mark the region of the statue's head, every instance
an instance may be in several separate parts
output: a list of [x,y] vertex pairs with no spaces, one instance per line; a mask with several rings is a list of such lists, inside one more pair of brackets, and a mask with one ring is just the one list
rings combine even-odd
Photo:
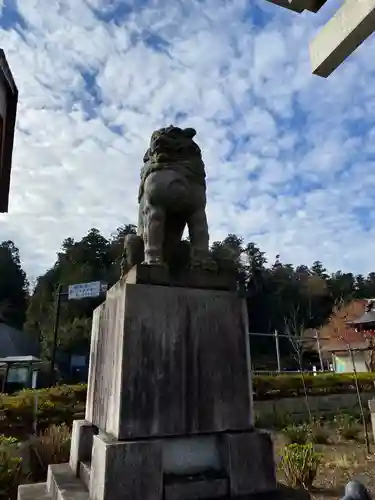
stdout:
[[196,130],[193,128],[186,128],[182,130],[185,137],[192,139],[196,134]]
[[151,138],[151,142],[156,139],[162,136],[168,136],[171,138],[192,139],[196,134],[196,130],[192,128],[188,128],[182,129],[171,124],[170,126],[159,129],[153,132]]
[[200,156],[200,150],[197,144],[193,140],[196,134],[196,130],[193,128],[182,128],[171,125],[170,126],[159,129],[153,132],[150,141],[150,145],[144,157],[144,162],[150,161],[152,157],[157,160],[172,158],[176,155],[189,157],[194,156]]

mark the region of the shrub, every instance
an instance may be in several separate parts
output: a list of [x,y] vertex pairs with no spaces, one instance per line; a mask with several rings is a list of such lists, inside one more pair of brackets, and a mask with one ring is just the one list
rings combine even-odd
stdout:
[[0,436],[0,498],[8,499],[16,497],[17,488],[20,483],[21,477],[21,468],[22,462],[15,452],[18,441],[14,438]]
[[293,422],[293,418],[289,413],[285,412],[280,412],[276,411],[274,412],[270,412],[266,414],[256,415],[255,422],[256,427],[260,428],[269,429],[277,429],[281,430],[289,426]]
[[311,434],[310,438],[312,443],[317,444],[328,444],[330,440],[328,432],[321,422],[314,422],[311,427]]
[[18,439],[14,437],[9,437],[4,435],[0,435],[0,448],[14,445],[18,444]]
[[312,424],[306,423],[298,425],[294,424],[288,426],[283,429],[283,433],[288,439],[291,444],[299,444],[301,445],[309,443],[320,444],[327,444],[329,441],[329,436],[327,431],[325,427],[319,422],[316,421]]
[[284,474],[285,480],[288,486],[295,488],[300,487],[307,489],[311,487],[316,477],[318,468],[321,461],[321,455],[314,450],[313,446],[310,442],[309,444],[291,444],[284,447],[283,452],[279,466]]
[[0,395],[0,412],[3,417],[0,421],[0,433],[9,433],[23,437],[33,432],[33,424],[35,417],[35,397],[37,397],[38,406],[37,411],[37,416],[38,430],[42,431],[52,424],[57,424],[65,423],[70,425],[76,414],[84,411],[86,395],[86,385],[77,385],[75,386],[59,386],[48,389],[34,390],[24,390],[14,395]]
[[52,425],[41,434],[32,444],[31,449],[36,460],[33,460],[33,473],[34,479],[39,479],[39,477],[43,477],[48,468],[49,464],[63,463],[69,461],[71,434],[70,428],[65,424],[60,425]]
[[311,433],[311,429],[310,425],[306,424],[301,424],[299,425],[293,424],[284,428],[283,432],[288,439],[290,443],[301,444],[306,444],[310,439]]
[[334,423],[336,426],[337,431],[340,437],[345,439],[352,440],[358,439],[358,437],[361,431],[361,426],[358,421],[355,417],[349,414],[340,414],[334,418]]

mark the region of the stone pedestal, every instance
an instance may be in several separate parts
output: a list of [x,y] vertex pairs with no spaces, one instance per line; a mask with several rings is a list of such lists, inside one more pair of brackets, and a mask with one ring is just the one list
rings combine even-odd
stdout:
[[[272,445],[269,435],[257,432],[253,427],[252,397],[246,304],[232,289],[232,284],[224,280],[213,282],[203,274],[198,281],[199,286],[194,287],[194,277],[187,278],[189,287],[174,283],[171,287],[159,269],[155,277],[150,269],[141,268],[133,270],[107,293],[106,301],[95,310],[93,319],[88,390],[85,421],[74,423],[70,464],[51,467],[46,487],[53,499],[66,498],[57,494],[59,481],[66,492],[76,488],[76,496],[65,496],[70,499],[113,500],[121,498],[132,500],[188,500],[253,495],[275,491],[276,487]],[[27,498],[25,489],[20,489],[19,498]]]
[[245,302],[232,292],[118,282],[107,294],[107,300],[94,311],[91,348],[86,420],[120,440],[149,437],[176,436],[188,434],[250,429],[252,422],[250,389],[246,353]]

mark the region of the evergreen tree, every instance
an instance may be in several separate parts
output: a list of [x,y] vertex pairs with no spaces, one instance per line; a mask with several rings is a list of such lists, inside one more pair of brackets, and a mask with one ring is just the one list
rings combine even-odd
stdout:
[[0,319],[11,326],[21,329],[25,320],[28,297],[28,284],[25,273],[21,266],[19,251],[12,241],[5,241],[0,244]]

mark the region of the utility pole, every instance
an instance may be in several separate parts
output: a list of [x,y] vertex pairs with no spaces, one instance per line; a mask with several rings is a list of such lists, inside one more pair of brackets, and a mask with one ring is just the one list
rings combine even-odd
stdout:
[[62,297],[66,296],[68,300],[78,300],[99,297],[106,294],[107,288],[107,284],[100,281],[92,282],[74,284],[63,287],[59,284],[56,291],[55,298],[55,309],[54,320],[53,339],[50,364],[50,378],[52,387],[55,383],[55,368],[59,326],[61,303]]
[[50,365],[50,381],[52,387],[55,382],[55,367],[56,355],[57,345],[58,333],[60,313],[61,306],[62,288],[59,284],[55,296],[55,310],[54,321],[53,340],[51,356]]

